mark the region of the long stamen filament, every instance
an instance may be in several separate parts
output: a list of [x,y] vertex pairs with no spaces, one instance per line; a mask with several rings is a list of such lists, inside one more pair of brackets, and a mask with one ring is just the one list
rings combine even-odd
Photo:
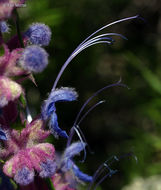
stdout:
[[93,39],[88,42],[88,41],[84,44],[80,47],[82,48],[80,48],[75,52],[74,52],[73,56],[75,57],[77,55],[82,51],[87,48],[97,43],[93,43],[101,40],[106,40],[109,45],[110,43],[111,45],[112,41],[107,41],[110,39],[108,38],[104,38],[106,37],[102,38],[104,37],[100,38],[97,38],[93,40]]
[[74,129],[78,136],[81,142],[83,147],[84,155],[83,160],[79,161],[83,163],[85,161],[86,157],[86,150],[84,146],[83,145],[84,142],[81,136],[81,135],[78,130],[77,127],[74,127]]
[[[88,103],[96,96],[103,91],[111,87],[118,86],[127,87],[126,85],[119,83],[122,81],[118,81],[118,82],[114,84],[108,85],[102,88],[95,92],[92,96],[88,98],[86,102],[84,103],[76,117],[76,118],[73,125],[74,126],[76,126],[79,118],[82,112]],[[69,137],[67,143],[67,147],[70,145],[73,137],[74,133],[73,127],[72,127],[70,131]]]
[[77,130],[79,130],[80,134],[81,135],[83,140],[86,144],[86,146],[91,154],[95,153],[91,150],[91,149],[88,143],[87,142],[87,141],[80,127],[77,125],[76,128],[77,126]]
[[[111,177],[111,175],[116,173],[117,171],[118,170],[113,170],[109,169],[111,170],[103,177],[101,177],[103,178],[99,180],[97,184],[96,184],[94,189],[92,190],[96,190],[96,189],[107,177]],[[111,174],[111,172],[112,172],[112,173]]]
[[99,101],[99,102],[93,105],[82,117],[79,121],[77,125],[79,126],[80,124],[91,111],[99,105],[105,102],[106,101]]
[[[76,49],[76,50],[80,48],[79,47],[83,46],[81,45],[83,44],[89,39],[96,34],[106,28],[115,24],[123,22],[129,20],[135,19],[139,17],[138,15],[135,16],[122,19],[116,21],[106,25],[97,30],[89,36],[79,45],[78,46]],[[59,73],[58,74],[53,86],[52,90],[56,90],[55,89],[59,80],[65,69],[71,61],[75,56],[73,58],[73,54],[75,51],[75,49],[66,61],[62,67]]]
[[[94,174],[93,177],[93,179],[88,188],[88,190],[90,190],[92,187],[94,183],[100,175],[104,172],[107,167],[110,172],[108,173],[109,177],[111,173],[114,173],[112,172],[116,170],[112,170],[109,166],[115,161],[119,161],[119,159],[115,156],[113,156],[107,160],[102,164],[101,164]],[[100,180],[96,185],[98,186],[100,183],[99,184]],[[109,163],[108,163],[110,160],[114,160],[112,161]]]
[[112,87],[117,86],[127,87],[127,86],[119,82],[122,82],[120,81],[116,82],[118,83],[108,85],[102,88],[95,92],[92,96],[88,98],[86,102],[84,103],[79,112],[77,115],[76,119],[75,120],[74,124],[76,124],[82,112],[88,103],[96,96],[103,91],[107,89]]
[[[75,56],[74,55],[79,53],[75,53],[78,51],[87,44],[94,40],[99,38],[100,39],[105,36],[118,36],[126,40],[128,39],[124,36],[120,34],[116,33],[104,33],[106,34],[102,34],[95,37],[85,42],[80,46],[76,48],[71,56]],[[111,40],[108,38],[108,40],[112,41],[113,41],[111,37]]]
[[134,16],[122,19],[118,20],[104,26],[97,30],[85,39],[79,46],[80,46],[89,39],[96,34],[104,29],[108,27],[116,24],[119,23],[129,20],[135,19],[139,17],[139,15],[135,15],[137,16]]

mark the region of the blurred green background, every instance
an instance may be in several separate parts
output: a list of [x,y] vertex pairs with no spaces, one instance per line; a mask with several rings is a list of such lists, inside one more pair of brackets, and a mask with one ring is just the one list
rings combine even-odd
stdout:
[[[116,37],[116,42],[112,46],[102,45],[94,46],[86,50],[76,57],[65,71],[58,84],[59,87],[64,86],[75,87],[79,94],[79,98],[77,102],[69,103],[61,103],[57,104],[57,111],[59,118],[59,123],[61,127],[69,132],[78,111],[85,100],[97,90],[108,84],[114,83],[121,78],[123,82],[129,86],[130,90],[120,87],[116,87],[109,89],[102,93],[91,102],[86,109],[101,99],[106,100],[106,102],[97,108],[82,122],[81,127],[94,154],[88,153],[87,158],[84,164],[79,164],[82,170],[92,175],[102,162],[114,155],[119,156],[127,153],[132,152],[139,158],[137,164],[133,157],[126,157],[113,165],[112,169],[118,169],[118,173],[105,180],[98,189],[107,190],[118,190],[122,189],[134,180],[140,179],[147,179],[151,176],[161,175],[161,34],[161,5],[160,0],[113,0],[109,1],[105,0],[81,0],[77,1],[73,0],[68,1],[66,0],[27,0],[27,7],[19,9],[20,21],[22,31],[26,30],[31,23],[36,22],[42,22],[50,26],[52,33],[52,39],[50,44],[46,49],[50,55],[49,59],[50,63],[44,72],[35,76],[38,86],[37,88],[29,81],[25,83],[28,102],[33,115],[39,114],[42,102],[47,96],[61,67],[67,58],[80,42],[86,37],[100,27],[118,19],[139,14],[145,19],[145,22],[138,20],[129,21],[116,25],[105,30],[105,32],[116,32],[125,35],[128,39],[127,41]],[[54,140],[55,148],[60,151],[64,149],[66,141],[60,138],[59,140]],[[147,187],[143,184],[141,189],[153,189],[153,187]],[[86,187],[82,187],[79,189],[86,189]],[[161,176],[156,179],[161,180]],[[129,187],[125,190],[133,189]],[[134,186],[134,189],[140,189]]]

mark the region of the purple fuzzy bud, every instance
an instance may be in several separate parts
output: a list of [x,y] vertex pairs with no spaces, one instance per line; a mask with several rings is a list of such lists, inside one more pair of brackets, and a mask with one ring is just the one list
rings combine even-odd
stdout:
[[4,21],[1,21],[0,24],[0,30],[2,33],[6,33],[9,32],[9,28],[8,24]]
[[64,155],[64,159],[69,159],[75,156],[76,155],[77,155],[85,148],[86,144],[81,142],[75,142],[77,143],[72,143],[65,151]]
[[56,168],[56,162],[55,162],[51,160],[47,160],[47,161],[42,163],[41,166],[42,169],[40,173],[39,174],[42,178],[51,177],[55,174]]
[[25,37],[26,35],[28,39],[32,44],[43,46],[47,46],[49,43],[51,39],[51,32],[50,28],[46,25],[41,23],[34,23],[34,25],[33,23],[25,33]]
[[26,167],[23,168],[17,171],[16,176],[15,174],[14,179],[18,184],[23,185],[27,185],[31,183],[34,179],[34,172],[30,170]]
[[20,59],[20,63],[22,67],[26,70],[37,73],[42,72],[48,64],[48,55],[46,51],[42,48],[38,46],[34,45],[30,46],[29,46],[25,48]]

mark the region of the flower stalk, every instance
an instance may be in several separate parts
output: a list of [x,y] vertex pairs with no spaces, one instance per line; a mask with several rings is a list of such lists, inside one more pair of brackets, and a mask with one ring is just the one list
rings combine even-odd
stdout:
[[21,49],[22,48],[24,48],[24,45],[21,33],[20,26],[20,22],[19,15],[17,9],[14,9],[13,13],[15,25],[16,25],[17,34],[19,41]]

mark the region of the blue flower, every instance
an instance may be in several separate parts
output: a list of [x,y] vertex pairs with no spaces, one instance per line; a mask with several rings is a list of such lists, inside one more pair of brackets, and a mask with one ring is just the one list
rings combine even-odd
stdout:
[[25,33],[24,35],[27,36],[28,40],[33,44],[43,46],[47,46],[49,43],[51,39],[51,32],[50,28],[46,25],[42,23],[34,23],[34,25],[33,23]]
[[9,32],[9,28],[8,24],[4,21],[0,21],[0,31],[3,33],[8,33]]
[[61,129],[58,124],[58,120],[57,117],[55,104],[56,102],[73,101],[77,99],[78,95],[76,91],[72,88],[64,87],[59,88],[61,89],[55,89],[53,92],[52,90],[47,100],[45,101],[43,106],[42,107],[42,116],[43,120],[49,120],[49,127],[52,134],[57,138],[59,136],[61,136],[65,138],[68,138],[68,136],[66,132],[62,130]]
[[63,157],[61,161],[61,169],[64,173],[65,172],[71,171],[76,178],[77,179],[84,182],[91,182],[93,180],[92,176],[90,176],[86,174],[81,171],[80,170],[77,166],[72,159],[73,159],[74,156],[80,154],[80,153],[84,148],[87,145],[84,143],[80,142],[76,142],[72,144],[68,147],[66,149],[64,153]]
[[48,64],[48,55],[46,51],[42,48],[38,46],[34,45],[30,46],[29,46],[25,48],[20,59],[20,65],[26,70],[32,72],[39,73],[37,72],[42,72]]

